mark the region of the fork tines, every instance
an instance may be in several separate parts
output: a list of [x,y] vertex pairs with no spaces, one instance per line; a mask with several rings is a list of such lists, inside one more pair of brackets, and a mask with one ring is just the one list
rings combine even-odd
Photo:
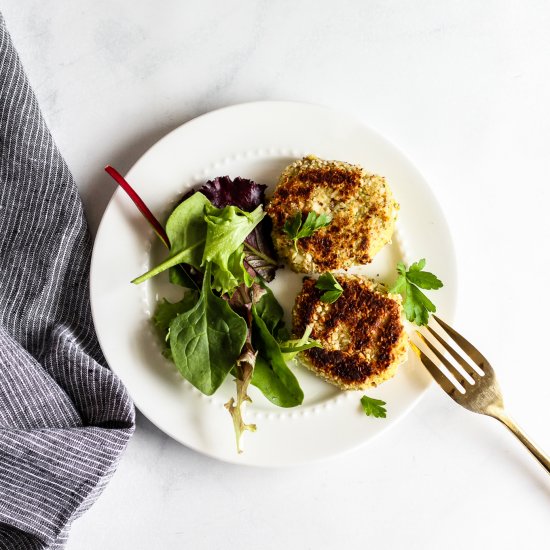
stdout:
[[440,367],[414,344],[413,348],[432,376],[445,391],[454,397],[456,389],[462,393],[469,387],[479,382],[482,376],[493,373],[490,365],[486,358],[470,343],[445,322],[433,315],[433,319],[476,365],[480,373],[438,333],[431,326],[426,326],[426,330],[433,338],[456,362],[460,367],[448,360],[440,350],[430,341],[426,335],[418,331],[415,332],[419,338],[444,367],[452,378],[450,379]]

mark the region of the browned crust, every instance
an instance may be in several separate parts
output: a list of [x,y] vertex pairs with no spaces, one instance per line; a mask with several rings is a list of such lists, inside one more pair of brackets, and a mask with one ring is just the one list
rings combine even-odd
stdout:
[[395,299],[375,289],[374,283],[361,277],[353,276],[336,276],[344,291],[340,298],[332,304],[325,304],[319,300],[323,292],[315,287],[316,279],[305,278],[302,290],[297,298],[293,312],[293,327],[296,334],[301,335],[309,324],[313,326],[311,336],[322,343],[323,349],[315,348],[302,352],[307,366],[321,376],[345,389],[356,389],[376,384],[393,375],[397,362],[401,361],[403,355],[400,344],[405,336],[404,329],[401,319],[401,304]]
[[362,172],[360,167],[338,163],[327,164],[317,168],[310,168],[306,167],[294,174],[283,173],[281,180],[270,202],[268,209],[276,225],[283,226],[287,219],[292,217],[294,213],[287,210],[288,203],[296,204],[310,199],[317,187],[332,188],[337,192],[340,200],[347,200],[356,193],[360,187]]
[[[273,222],[273,238],[279,253],[296,270],[318,272],[346,268],[352,265],[363,265],[371,262],[379,248],[372,239],[372,227],[394,227],[394,208],[398,207],[391,197],[391,192],[387,191],[376,200],[371,200],[369,193],[372,186],[386,186],[383,178],[365,172],[361,167],[338,161],[327,161],[309,156],[285,168],[266,210]],[[312,236],[299,239],[295,244],[301,256],[310,258],[311,269],[304,269],[300,262],[292,259],[293,244],[282,229],[286,221],[301,213],[304,218],[311,211],[324,212],[332,215],[332,221],[327,227],[317,230]],[[389,241],[391,232],[385,242]],[[379,220],[379,225],[373,220]]]

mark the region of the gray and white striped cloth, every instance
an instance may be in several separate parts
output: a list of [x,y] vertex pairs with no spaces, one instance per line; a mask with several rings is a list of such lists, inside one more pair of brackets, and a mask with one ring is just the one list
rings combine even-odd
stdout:
[[88,284],[91,244],[79,196],[73,180],[49,133],[0,15],[0,549],[63,549],[71,522],[93,503],[113,473],[134,427],[134,409],[124,387],[106,366],[94,332],[89,305]]

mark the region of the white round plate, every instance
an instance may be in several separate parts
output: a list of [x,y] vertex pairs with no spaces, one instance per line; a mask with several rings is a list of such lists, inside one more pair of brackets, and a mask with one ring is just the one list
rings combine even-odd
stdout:
[[[366,394],[387,401],[387,419],[366,418],[360,407],[361,392],[342,392],[297,365],[293,369],[305,393],[304,405],[291,409],[280,409],[268,402],[255,387],[249,390],[253,401],[245,410],[245,421],[257,424],[257,432],[244,435],[244,454],[236,454],[232,422],[224,404],[236,390],[231,376],[212,398],[202,395],[179,375],[174,365],[164,358],[150,321],[158,298],[175,296],[164,275],[137,287],[129,281],[149,268],[164,254],[152,231],[125,193],[118,188],[107,207],[95,241],[91,270],[91,297],[93,316],[100,344],[111,368],[122,380],[139,409],[164,432],[190,448],[225,461],[260,466],[292,465],[322,459],[360,446],[396,422],[412,408],[431,382],[413,353],[394,378]],[[443,214],[422,176],[404,155],[381,136],[353,118],[320,106],[286,102],[257,102],[229,107],[203,115],[177,128],[154,145],[132,168],[126,177],[157,217],[164,221],[179,198],[190,188],[219,175],[249,178],[273,188],[282,169],[291,162],[307,154],[359,164],[386,177],[401,207],[395,239],[362,271],[389,283],[394,282],[396,261],[427,258],[427,268],[440,276],[446,286],[432,296],[442,317],[452,320],[456,296],[456,273],[453,245]],[[286,311],[287,321],[302,278],[286,269],[280,270],[271,286]]]

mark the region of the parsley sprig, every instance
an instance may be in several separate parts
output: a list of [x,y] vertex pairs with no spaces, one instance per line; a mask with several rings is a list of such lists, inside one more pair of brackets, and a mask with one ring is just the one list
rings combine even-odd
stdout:
[[286,221],[283,227],[283,232],[287,234],[293,242],[295,250],[297,250],[297,241],[298,239],[311,236],[314,232],[329,225],[332,221],[332,217],[326,213],[318,214],[312,211],[307,214],[305,221],[300,211]]
[[321,290],[325,291],[320,298],[320,300],[326,303],[332,303],[336,301],[343,293],[343,289],[336,279],[331,273],[328,272],[321,275],[317,281],[315,287]]
[[385,407],[386,403],[385,401],[373,398],[371,398],[365,395],[360,399],[363,410],[367,416],[371,416],[377,418],[386,418],[387,411]]
[[436,311],[436,307],[431,301],[420,289],[431,290],[435,290],[441,288],[443,284],[434,274],[423,270],[426,263],[426,259],[422,259],[417,262],[412,264],[408,270],[403,262],[398,262],[397,267],[398,277],[396,282],[390,290],[391,293],[401,294],[404,298],[403,307],[407,320],[420,326],[428,324],[429,314]]

